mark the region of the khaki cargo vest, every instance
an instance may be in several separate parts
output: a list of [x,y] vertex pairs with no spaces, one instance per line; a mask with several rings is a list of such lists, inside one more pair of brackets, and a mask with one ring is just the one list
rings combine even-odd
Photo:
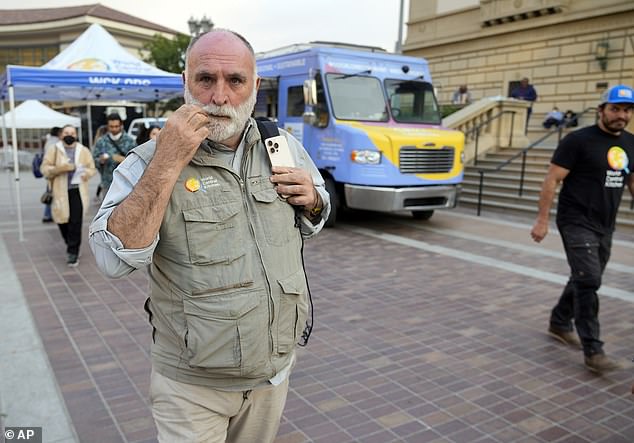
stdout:
[[[154,329],[152,351],[153,367],[160,373],[174,380],[228,390],[247,390],[267,381],[290,362],[294,347],[302,333],[307,315],[307,288],[301,253],[302,242],[299,229],[295,225],[295,209],[278,195],[269,179],[271,172],[270,164],[257,128],[253,125],[246,135],[246,143],[240,177],[218,162],[207,147],[201,146],[190,163],[182,172],[173,190],[159,233],[160,238],[150,268],[150,297],[147,306]],[[154,152],[154,143],[137,147],[134,152],[148,163]]]

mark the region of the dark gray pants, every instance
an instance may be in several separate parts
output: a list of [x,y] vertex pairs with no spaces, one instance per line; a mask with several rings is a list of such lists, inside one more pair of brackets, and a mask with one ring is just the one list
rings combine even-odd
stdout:
[[550,322],[552,327],[566,331],[572,331],[572,318],[583,346],[584,354],[588,356],[603,352],[603,343],[600,339],[600,327],[598,319],[599,303],[597,292],[601,285],[602,275],[609,259],[611,250],[612,233],[601,234],[583,227],[574,225],[558,226],[571,272],[569,279],[557,304],[552,310]]

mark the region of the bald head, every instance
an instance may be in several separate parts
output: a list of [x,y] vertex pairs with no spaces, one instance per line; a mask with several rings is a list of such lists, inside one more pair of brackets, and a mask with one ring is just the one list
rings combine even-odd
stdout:
[[220,28],[216,28],[204,33],[200,34],[192,38],[187,48],[186,53],[186,59],[188,58],[191,51],[198,41],[209,36],[213,34],[227,34],[231,35],[235,37],[242,42],[249,52],[255,57],[255,53],[250,43],[240,34],[236,32],[226,29]]

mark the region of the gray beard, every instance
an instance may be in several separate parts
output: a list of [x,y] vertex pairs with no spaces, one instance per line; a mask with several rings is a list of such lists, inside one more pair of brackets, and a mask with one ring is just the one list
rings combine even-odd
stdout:
[[[212,104],[204,104],[193,97],[186,85],[184,95],[185,103],[199,106],[209,115],[210,121],[208,126],[209,132],[208,139],[217,143],[221,143],[239,134],[244,130],[254,108],[257,98],[257,91],[255,88],[249,98],[238,106],[224,105],[220,106]],[[222,116],[224,117],[218,118],[214,116]]]

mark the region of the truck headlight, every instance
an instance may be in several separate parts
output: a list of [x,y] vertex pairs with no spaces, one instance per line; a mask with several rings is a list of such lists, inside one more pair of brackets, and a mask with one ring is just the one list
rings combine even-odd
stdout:
[[356,163],[361,164],[379,164],[381,161],[381,152],[372,150],[353,150],[351,153],[351,160]]

